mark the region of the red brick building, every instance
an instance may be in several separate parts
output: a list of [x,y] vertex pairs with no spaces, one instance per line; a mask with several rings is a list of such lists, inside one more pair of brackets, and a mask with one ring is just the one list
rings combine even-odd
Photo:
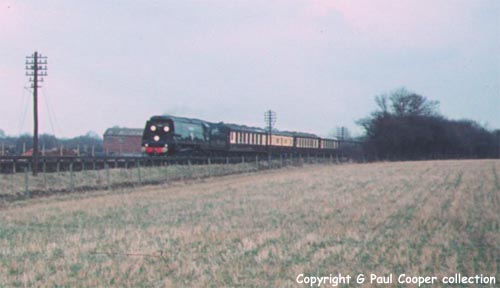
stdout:
[[106,130],[103,137],[103,149],[106,154],[141,154],[141,143],[142,139],[143,129],[129,128],[114,127]]

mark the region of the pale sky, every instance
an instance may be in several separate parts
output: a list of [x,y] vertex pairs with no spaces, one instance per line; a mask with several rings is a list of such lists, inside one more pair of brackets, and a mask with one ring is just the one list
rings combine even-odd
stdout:
[[441,113],[452,119],[472,119],[492,130],[500,127],[500,0],[302,0],[201,1],[63,0],[0,0],[0,128],[10,135],[32,132],[32,97],[25,71],[24,58],[36,50],[48,58],[48,73],[40,93],[40,132],[63,137],[77,136],[92,130],[101,135],[109,126],[142,127],[149,116],[167,113],[213,121],[221,121],[254,126],[264,126],[264,112],[269,109],[277,111],[277,129],[309,132],[325,136],[339,126],[347,126],[353,134],[360,134],[362,129],[354,123],[376,109],[374,96],[403,87],[439,102]]

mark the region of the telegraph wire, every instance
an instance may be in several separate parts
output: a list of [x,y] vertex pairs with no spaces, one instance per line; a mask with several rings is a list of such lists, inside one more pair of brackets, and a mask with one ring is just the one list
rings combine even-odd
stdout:
[[54,123],[55,122],[59,129],[58,128],[58,132],[61,132],[60,126],[59,126],[56,118],[55,115],[50,107],[51,107],[49,99],[49,96],[46,88],[42,89],[41,90],[48,116],[50,125],[52,130],[53,135],[55,136],[56,134]]
[[[23,95],[20,108],[20,117],[18,122],[19,124],[18,130],[18,134],[21,135],[24,127],[24,122],[26,118],[27,111],[29,106],[29,101],[27,101],[25,100],[29,98],[26,95],[26,91],[30,92],[31,94],[31,90],[28,87],[24,86],[23,89],[22,95]],[[23,109],[24,107],[24,111]]]

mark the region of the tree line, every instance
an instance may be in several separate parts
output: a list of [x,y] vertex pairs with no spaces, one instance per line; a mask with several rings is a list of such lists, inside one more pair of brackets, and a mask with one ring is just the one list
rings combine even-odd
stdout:
[[[57,138],[56,136],[49,134],[43,134],[39,135],[39,149],[47,150],[56,150],[60,149],[78,151],[80,155],[90,154],[92,150],[96,153],[103,153],[103,139],[96,133],[91,131],[83,135],[71,138]],[[6,136],[4,132],[0,129],[0,155],[21,155],[27,151],[31,150],[33,147],[33,136],[29,134],[23,134],[19,136]]]
[[423,96],[401,88],[388,95],[381,95],[374,97],[378,108],[367,117],[359,120],[358,124],[366,131],[362,139],[365,156],[372,160],[412,160],[435,159],[478,158],[498,158],[500,154],[500,130],[491,131],[474,121],[470,120],[456,120],[448,119],[438,112],[438,102],[430,100]]

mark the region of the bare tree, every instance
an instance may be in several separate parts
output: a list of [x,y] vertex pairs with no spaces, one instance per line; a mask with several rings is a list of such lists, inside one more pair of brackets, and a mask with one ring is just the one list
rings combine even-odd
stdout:
[[[392,93],[390,97],[391,107],[393,112],[395,116],[401,117],[406,116],[430,116],[437,115],[437,109],[439,102],[429,100],[425,97],[415,93],[411,92],[404,88],[400,88]],[[380,106],[379,102],[376,97],[376,103]],[[384,105],[387,105],[384,97]]]

